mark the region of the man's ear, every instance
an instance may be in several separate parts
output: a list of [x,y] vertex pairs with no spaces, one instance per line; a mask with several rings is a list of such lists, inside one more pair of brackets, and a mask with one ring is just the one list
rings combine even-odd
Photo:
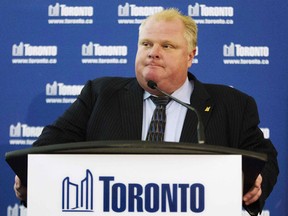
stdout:
[[196,48],[192,50],[188,55],[188,66],[189,68],[192,64],[192,62],[196,54],[196,50],[197,52]]

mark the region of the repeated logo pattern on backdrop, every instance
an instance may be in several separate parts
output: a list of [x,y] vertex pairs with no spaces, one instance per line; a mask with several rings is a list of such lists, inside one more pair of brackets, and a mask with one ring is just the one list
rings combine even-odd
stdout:
[[[259,0],[251,2],[246,1],[208,0],[190,1],[186,0],[176,1],[157,0],[153,1],[128,0],[124,1],[77,0],[73,1],[59,0],[29,1],[4,0],[0,9],[0,29],[1,97],[0,127],[1,147],[2,156],[7,151],[30,147],[40,134],[44,126],[54,121],[70,105],[75,101],[86,81],[103,76],[134,76],[134,60],[137,49],[138,26],[145,17],[169,7],[177,7],[185,14],[194,18],[199,28],[199,37],[196,56],[190,69],[201,81],[228,85],[241,90],[254,97],[258,105],[261,122],[260,126],[266,138],[271,138],[279,152],[281,175],[274,191],[268,200],[262,215],[269,216],[285,216],[287,199],[284,193],[288,189],[283,178],[287,175],[287,129],[287,67],[288,46],[287,41],[288,3],[284,0],[276,1],[268,0],[264,2]],[[14,196],[12,187],[14,174],[2,159],[1,172],[8,173],[5,179],[1,178],[0,186],[5,195],[0,201],[0,215],[19,216],[26,215],[26,209],[18,203]]]

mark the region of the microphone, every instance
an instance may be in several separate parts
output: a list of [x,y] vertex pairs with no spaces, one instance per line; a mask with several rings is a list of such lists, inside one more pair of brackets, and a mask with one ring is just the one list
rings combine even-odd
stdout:
[[197,132],[198,144],[205,144],[205,136],[203,123],[201,117],[199,113],[196,109],[180,100],[176,98],[169,94],[157,87],[157,85],[154,81],[150,80],[147,83],[148,87],[152,88],[150,89],[155,89],[157,90],[166,96],[167,96],[171,99],[175,101],[181,105],[192,111],[196,114],[198,120],[197,127]]

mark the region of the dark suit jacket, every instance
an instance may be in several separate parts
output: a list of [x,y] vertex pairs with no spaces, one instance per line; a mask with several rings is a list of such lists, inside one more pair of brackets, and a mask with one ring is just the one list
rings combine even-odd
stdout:
[[[143,101],[143,89],[140,87],[135,78],[100,78],[92,81],[88,81],[75,103],[52,125],[45,127],[42,134],[34,144],[36,146],[61,143],[100,140],[141,140],[142,127]],[[256,104],[253,98],[232,88],[226,86],[209,84],[203,84],[196,79],[192,74],[188,73],[189,80],[194,80],[194,90],[191,97],[191,106],[195,107],[199,112],[204,123],[206,139],[206,143],[213,145],[219,145],[267,153],[269,157],[269,161],[266,165],[262,172],[263,180],[263,192],[260,201],[249,207],[252,212],[257,212],[261,210],[276,181],[278,173],[277,153],[270,140],[265,140],[261,131],[258,127],[259,119]],[[188,111],[185,120],[180,140],[182,142],[186,142],[197,143],[197,118],[194,112]]]

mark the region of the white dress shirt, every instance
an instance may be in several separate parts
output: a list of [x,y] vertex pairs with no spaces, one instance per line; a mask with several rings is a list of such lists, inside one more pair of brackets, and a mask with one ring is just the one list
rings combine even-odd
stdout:
[[[172,100],[166,105],[166,125],[164,137],[164,141],[171,142],[179,142],[184,122],[187,110],[187,108],[183,106]],[[145,91],[144,95],[143,110],[143,115],[142,136],[142,140],[145,141],[153,113],[156,107],[156,106],[150,98],[151,94]],[[189,82],[188,77],[183,85],[172,94],[172,96],[184,102],[185,103],[190,104],[190,98],[194,88],[193,82]]]

